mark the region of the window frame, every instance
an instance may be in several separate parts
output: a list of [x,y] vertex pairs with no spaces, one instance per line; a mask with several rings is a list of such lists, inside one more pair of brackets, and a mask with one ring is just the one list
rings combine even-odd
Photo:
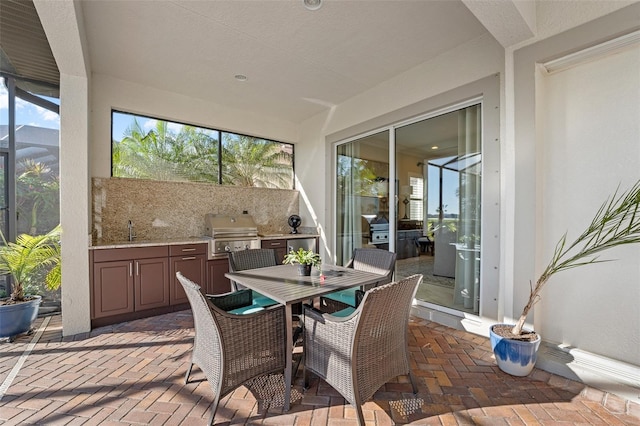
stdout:
[[[289,189],[296,190],[295,167],[295,144],[233,131],[217,129],[212,127],[175,120],[166,119],[146,114],[127,111],[122,109],[112,108],[110,116],[110,131],[111,135],[110,154],[110,176],[114,178],[114,114],[123,114],[131,116],[132,118],[137,117],[150,120],[162,121],[168,124],[174,124],[207,130],[217,134],[217,159],[218,163],[217,178],[217,182],[197,181],[187,180],[190,182],[196,182],[216,184],[220,185],[239,186],[223,183],[223,164],[222,157],[223,139],[223,134],[231,134],[236,136],[250,138],[271,143],[289,146],[291,153],[291,171],[292,175],[290,188],[276,188],[266,187],[272,189]],[[137,179],[132,177],[131,179]]]

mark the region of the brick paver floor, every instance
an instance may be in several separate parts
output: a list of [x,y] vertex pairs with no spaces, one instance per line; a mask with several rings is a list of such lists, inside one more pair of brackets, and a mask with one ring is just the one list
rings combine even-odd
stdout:
[[[62,338],[60,316],[39,318],[35,335],[19,337],[14,343],[0,342],[0,423],[4,425],[33,424],[68,425],[206,425],[213,393],[201,372],[195,367],[190,384],[184,385],[184,375],[189,361],[193,335],[191,311],[179,312],[96,329],[89,333]],[[385,385],[363,406],[367,425],[411,424],[416,425],[538,425],[640,425],[640,404],[583,385],[536,369],[529,377],[519,378],[504,374],[495,366],[488,339],[415,318],[410,323],[410,349],[413,369],[419,380],[420,393],[414,397],[406,377],[400,377]],[[281,376],[273,376],[250,387],[241,387],[223,399],[216,418],[216,424],[251,425],[356,425],[355,412],[331,387],[316,379],[305,393],[302,389],[302,378],[299,372],[293,394],[291,411],[282,413]]]

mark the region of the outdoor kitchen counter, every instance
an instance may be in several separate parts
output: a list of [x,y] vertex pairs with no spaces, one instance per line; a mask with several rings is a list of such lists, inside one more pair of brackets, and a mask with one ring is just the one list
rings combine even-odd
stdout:
[[317,245],[317,234],[268,234],[257,237],[255,231],[241,240],[216,239],[208,236],[189,236],[172,238],[139,239],[119,241],[108,240],[96,241],[89,247],[91,302],[91,328],[162,314],[189,307],[188,300],[175,276],[177,271],[181,271],[193,281],[201,285],[206,294],[221,294],[231,291],[231,284],[226,275],[229,271],[228,251],[263,247],[274,248],[278,259],[284,259],[288,247],[309,239]]
[[[93,245],[89,246],[89,250],[105,249],[124,248],[145,247],[163,245],[171,245],[192,244],[207,243],[209,237],[202,237],[192,236],[190,237],[179,238],[159,239],[124,241],[120,241],[103,243],[98,242]],[[307,234],[299,233],[297,234],[260,234],[259,239],[263,241],[270,240],[314,238],[318,238],[319,234]]]
[[143,240],[125,241],[102,243],[97,243],[88,247],[90,250],[103,249],[125,248],[146,247],[163,245],[165,246],[172,245],[195,244],[207,244],[207,237],[198,237],[194,236],[192,237],[156,239],[150,240]]

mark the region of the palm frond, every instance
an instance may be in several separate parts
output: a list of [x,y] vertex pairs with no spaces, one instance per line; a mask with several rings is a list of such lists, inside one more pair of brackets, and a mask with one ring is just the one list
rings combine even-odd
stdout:
[[525,321],[532,306],[539,300],[541,291],[551,276],[559,272],[585,265],[607,262],[612,259],[600,259],[598,254],[615,247],[630,244],[640,243],[640,180],[639,180],[627,190],[621,193],[619,186],[614,192],[599,208],[588,226],[574,241],[567,245],[567,237],[566,233],[560,238],[556,245],[550,261],[536,282],[535,286],[531,289],[529,299],[524,308],[520,318],[512,331],[515,334],[520,334]]

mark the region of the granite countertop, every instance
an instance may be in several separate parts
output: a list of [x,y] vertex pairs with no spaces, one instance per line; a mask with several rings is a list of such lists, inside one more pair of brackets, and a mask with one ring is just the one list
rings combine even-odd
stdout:
[[273,234],[259,234],[259,238],[262,240],[266,240],[287,239],[292,239],[313,238],[320,236],[317,234],[305,234],[301,233],[295,234],[275,233]]
[[[153,239],[145,240],[123,241],[106,242],[108,243],[98,242],[88,247],[90,250],[101,249],[128,248],[164,245],[199,244],[204,244],[208,242],[208,237],[188,236],[190,237],[176,238]],[[291,239],[310,238],[319,237],[319,234],[259,234],[260,240]]]
[[199,244],[206,244],[207,240],[206,237],[190,236],[191,237],[175,238],[153,239],[145,239],[129,241],[116,241],[104,243],[98,242],[90,246],[89,249],[102,249],[125,248],[143,247],[163,245]]

